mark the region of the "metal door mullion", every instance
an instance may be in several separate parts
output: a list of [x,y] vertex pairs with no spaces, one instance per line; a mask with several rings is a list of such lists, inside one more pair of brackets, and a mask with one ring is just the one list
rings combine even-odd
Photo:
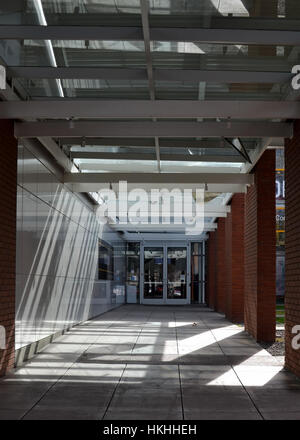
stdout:
[[192,248],[190,243],[187,243],[186,248],[186,300],[187,304],[190,304],[191,302],[191,285],[190,287],[191,281],[191,265],[192,261],[191,254],[191,248]]
[[141,242],[140,247],[140,303],[141,305],[144,301],[144,246]]
[[167,291],[168,285],[167,287],[168,281],[167,262],[167,250],[168,248],[166,244],[164,244],[163,249],[164,249],[163,268],[163,303],[166,304],[167,304]]

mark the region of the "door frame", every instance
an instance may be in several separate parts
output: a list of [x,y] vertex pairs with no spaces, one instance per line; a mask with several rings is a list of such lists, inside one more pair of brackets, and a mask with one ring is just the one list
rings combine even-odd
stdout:
[[[183,305],[190,304],[191,299],[190,297],[191,291],[190,287],[191,279],[191,246],[190,242],[172,242],[168,241],[164,242],[149,241],[147,242],[141,242],[140,253],[140,303],[148,305]],[[176,247],[185,248],[187,253],[186,262],[187,262],[186,275],[186,291],[187,289],[186,299],[167,299],[167,249],[171,247],[173,248]],[[144,247],[158,247],[163,249],[163,299],[144,299]]]

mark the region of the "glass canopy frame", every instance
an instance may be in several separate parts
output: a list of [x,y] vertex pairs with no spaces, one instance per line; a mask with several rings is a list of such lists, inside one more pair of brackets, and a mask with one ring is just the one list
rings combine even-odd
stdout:
[[[44,110],[27,131],[26,122],[33,123],[19,108],[16,116],[9,116],[22,121],[29,138],[51,139],[67,159],[74,163],[73,172],[84,174],[106,173],[109,181],[111,173],[176,173],[180,176],[191,173],[220,173],[243,174],[249,172],[266,147],[280,145],[288,130],[288,121],[297,110],[285,110],[284,101],[294,102],[300,97],[291,87],[291,69],[299,60],[300,41],[297,33],[300,22],[300,2],[295,0],[273,0],[253,2],[249,0],[208,0],[202,1],[166,0],[30,0],[26,2],[8,2],[0,7],[0,60],[7,70],[8,83],[15,94],[13,100],[24,100],[29,106],[40,102]],[[115,108],[127,107],[130,102],[160,102],[184,108],[187,102],[215,103],[213,115],[208,116],[202,111],[189,117],[184,114],[176,118],[149,111],[145,117],[98,117],[92,112],[83,117],[72,114],[72,108],[61,117],[50,111],[51,101],[60,108],[62,102],[72,101],[88,108],[91,101],[106,109],[106,103],[115,103]],[[217,114],[223,103],[241,103],[241,109],[253,105],[250,112]],[[111,133],[102,137],[89,123],[100,124],[113,123]],[[134,132],[141,123],[150,123],[150,134],[143,136]],[[115,134],[115,127],[129,123],[130,134]],[[176,128],[185,126],[184,134],[172,136]],[[268,110],[256,112],[266,102],[270,103]],[[164,123],[168,128],[165,135],[163,129]],[[196,128],[196,136],[189,128]]]

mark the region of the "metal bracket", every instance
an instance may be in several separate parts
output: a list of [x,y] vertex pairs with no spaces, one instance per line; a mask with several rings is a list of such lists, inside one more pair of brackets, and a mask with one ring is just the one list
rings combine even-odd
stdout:
[[[235,138],[233,141],[231,139],[224,137],[224,140],[238,152],[248,163],[252,164],[252,162],[245,147],[244,146],[240,138]],[[239,142],[241,149],[240,149],[234,144],[234,140],[236,140]]]

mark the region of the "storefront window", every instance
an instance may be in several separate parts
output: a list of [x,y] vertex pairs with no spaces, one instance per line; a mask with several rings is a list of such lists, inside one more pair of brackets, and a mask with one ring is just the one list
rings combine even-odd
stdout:
[[114,271],[113,254],[113,247],[111,246],[107,243],[102,240],[99,240],[99,280],[112,280],[113,278]]

